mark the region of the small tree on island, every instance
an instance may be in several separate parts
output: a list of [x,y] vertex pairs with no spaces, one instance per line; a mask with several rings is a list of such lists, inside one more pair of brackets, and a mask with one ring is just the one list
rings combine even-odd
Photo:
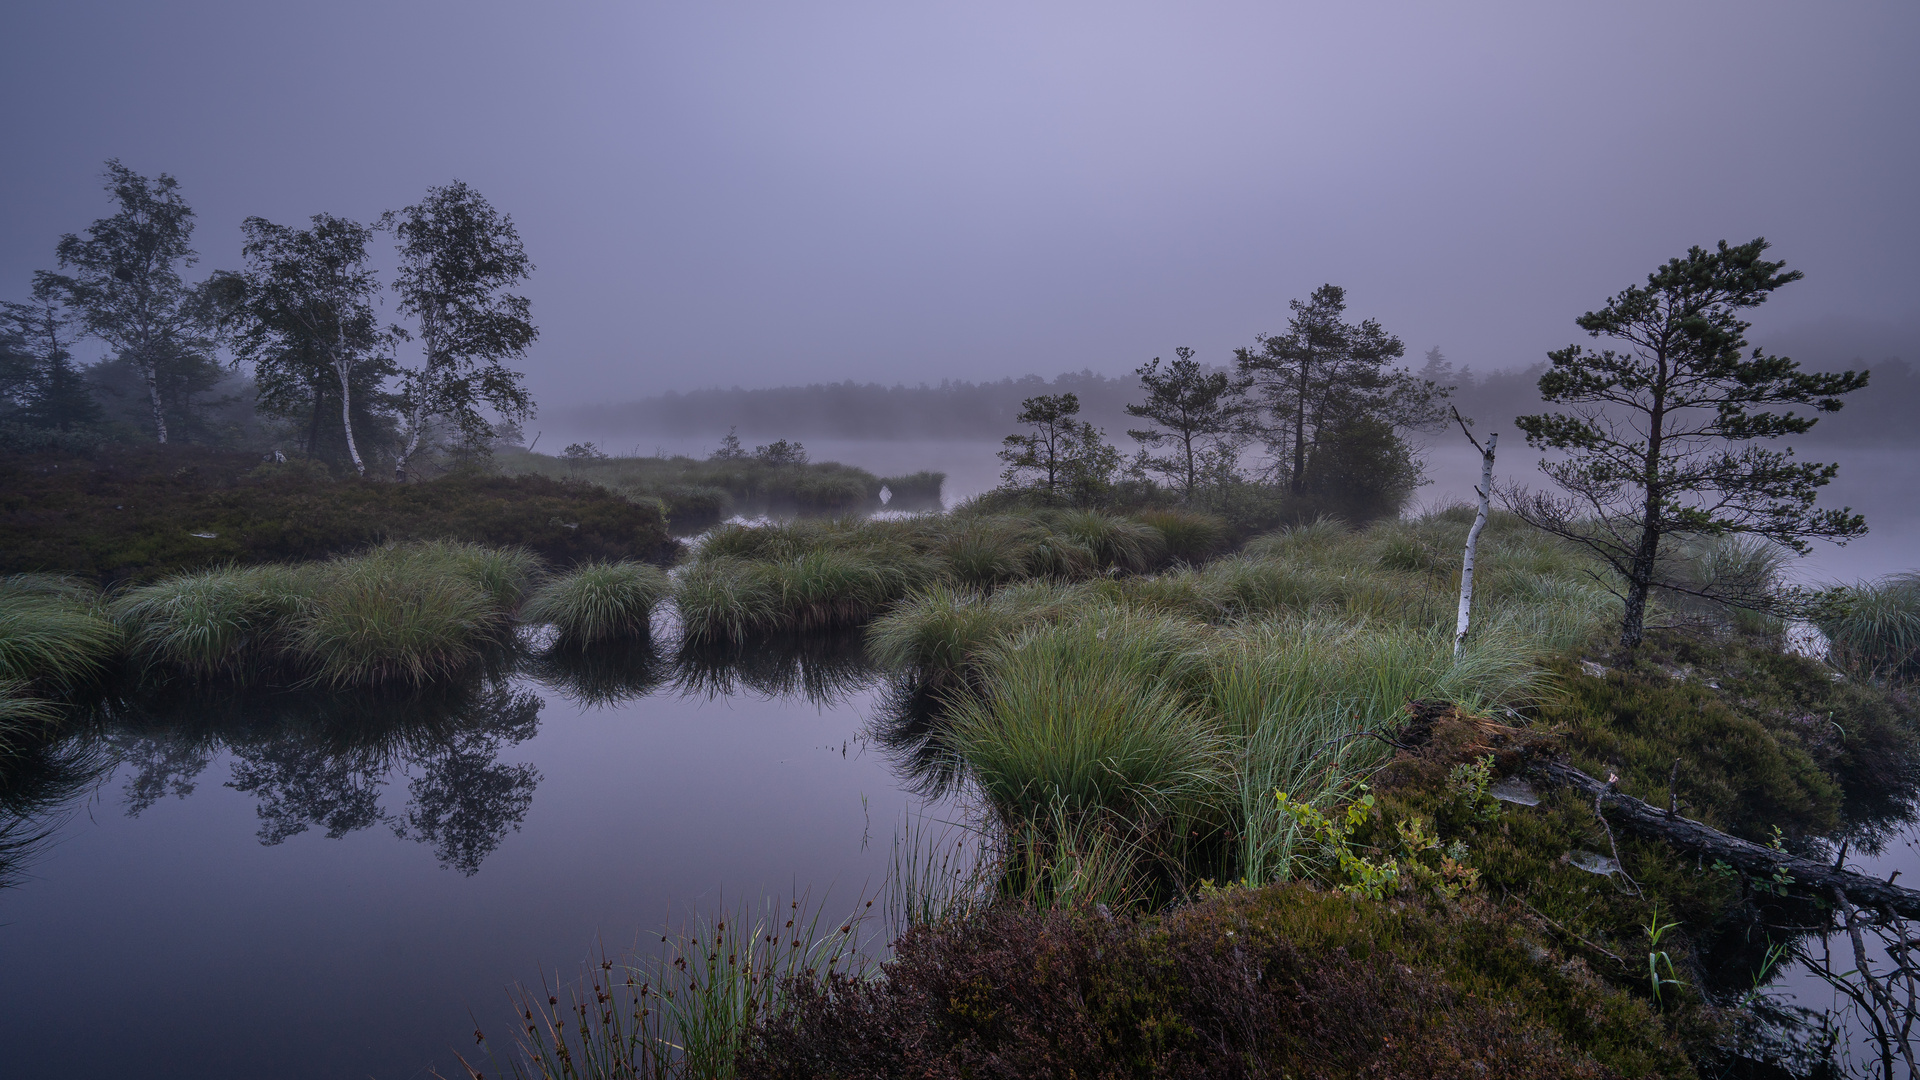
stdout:
[[1055,495],[1064,481],[1078,424],[1079,400],[1073,392],[1035,396],[1025,399],[1015,421],[1033,428],[1029,433],[1007,435],[997,456],[1007,467],[1002,474],[1003,481],[1010,487],[1033,487]]
[[723,439],[719,448],[710,455],[709,460],[714,461],[728,461],[741,460],[750,456],[743,446],[737,434],[737,426],[731,426],[727,435]]
[[1842,542],[1865,533],[1865,521],[1849,510],[1815,510],[1815,493],[1835,476],[1837,465],[1794,461],[1792,451],[1755,447],[1753,440],[1805,433],[1818,418],[1767,410],[1770,405],[1805,404],[1822,413],[1840,409],[1839,396],[1866,386],[1868,373],[1803,374],[1795,361],[1756,349],[1746,356],[1748,324],[1738,316],[1802,274],[1763,258],[1765,239],[1731,247],[1723,240],[1713,252],[1696,246],[1649,274],[1646,286],[1631,286],[1575,322],[1591,336],[1623,341],[1628,348],[1595,351],[1576,344],[1548,355],[1552,365],[1539,382],[1542,398],[1569,410],[1516,418],[1531,447],[1568,451],[1569,457],[1540,466],[1566,496],[1509,491],[1508,506],[1534,525],[1586,547],[1610,566],[1625,583],[1619,645],[1634,650],[1644,638],[1647,600],[1655,587],[1745,607],[1764,607],[1769,601],[1748,583],[1727,587],[1683,581],[1662,572],[1662,546],[1668,537],[1746,535],[1804,554],[1810,537]]
[[1066,497],[1083,504],[1098,501],[1109,489],[1122,460],[1119,451],[1105,441],[1103,431],[1077,418],[1081,404],[1073,392],[1035,396],[1024,400],[1016,421],[1031,427],[1029,433],[1008,435],[998,456],[1007,466],[1002,475],[1004,489],[1039,491],[1051,499]]
[[1404,344],[1372,318],[1355,323],[1345,322],[1346,294],[1340,286],[1324,284],[1307,301],[1293,300],[1285,334],[1257,336],[1255,346],[1235,350],[1239,373],[1255,388],[1268,419],[1260,431],[1274,458],[1276,470],[1293,496],[1347,487],[1350,476],[1316,478],[1316,452],[1323,466],[1338,463],[1345,473],[1370,473],[1384,466],[1394,475],[1411,474],[1417,483],[1419,468],[1408,447],[1395,436],[1396,429],[1428,426],[1444,418],[1437,405],[1446,389],[1390,366],[1404,354]]
[[808,463],[808,456],[803,444],[799,442],[780,439],[771,444],[756,446],[752,456],[756,461],[776,467],[802,465]]
[[[1144,446],[1137,463],[1141,471],[1158,475],[1179,487],[1183,502],[1191,502],[1215,459],[1235,457],[1245,437],[1246,391],[1252,380],[1204,370],[1193,358],[1192,348],[1178,347],[1175,360],[1162,372],[1159,357],[1135,370],[1148,397],[1144,403],[1126,405],[1128,415],[1153,420],[1158,427],[1128,430],[1128,435]],[[1171,452],[1157,457],[1146,452],[1166,447]]]

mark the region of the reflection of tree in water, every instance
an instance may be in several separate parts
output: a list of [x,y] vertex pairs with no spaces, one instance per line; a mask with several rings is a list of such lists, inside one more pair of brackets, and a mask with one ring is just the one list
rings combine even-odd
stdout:
[[[127,782],[127,813],[137,815],[168,794],[181,798],[193,792],[197,776],[222,747],[234,755],[231,787],[256,797],[261,843],[272,845],[317,826],[334,839],[381,822],[430,846],[442,863],[470,875],[525,817],[541,774],[531,765],[499,763],[498,753],[538,732],[540,699],[497,676],[409,695],[288,692],[206,691],[112,704],[103,740],[135,767]],[[394,772],[408,777],[408,805],[396,815],[380,807],[380,794]]]
[[717,698],[746,690],[767,698],[799,695],[822,709],[839,705],[872,683],[876,671],[866,659],[863,632],[856,630],[829,633],[773,635],[742,643],[707,645],[683,642],[675,657],[674,685],[682,694]]
[[385,817],[377,802],[387,769],[385,760],[372,762],[337,755],[328,748],[297,738],[234,746],[233,779],[226,785],[257,797],[257,813],[263,822],[258,833],[262,845],[276,845],[314,825],[324,826],[329,839],[339,839],[351,832],[369,827]]
[[126,802],[129,816],[137,816],[165,797],[184,798],[194,792],[198,776],[210,762],[219,746],[207,738],[181,733],[157,733],[143,738],[116,729],[104,736],[103,744],[113,747],[119,759],[132,767],[126,785]]
[[403,819],[394,823],[395,832],[429,844],[442,864],[472,876],[484,859],[503,841],[508,830],[519,831],[541,775],[532,764],[503,764],[496,759],[503,746],[522,743],[537,732],[541,700],[531,693],[507,694],[502,686],[501,699],[491,704],[486,725],[451,730],[411,761],[416,771],[409,782],[409,804]]
[[[680,693],[716,697],[747,691],[768,698],[799,696],[820,707],[838,706],[874,681],[859,631],[820,635],[776,637],[722,648],[684,646],[667,656],[650,639],[612,643],[585,650],[506,651],[485,671],[465,682],[409,694],[352,693],[160,682],[122,690],[79,710],[63,737],[16,761],[0,780],[0,881],[47,827],[45,819],[122,764],[126,767],[124,797],[128,816],[139,816],[166,798],[186,798],[198,789],[203,772],[223,752],[233,755],[229,787],[255,799],[261,843],[274,845],[314,828],[335,839],[380,824],[429,846],[441,863],[471,876],[527,815],[540,774],[533,765],[501,763],[499,754],[537,734],[541,699],[509,682],[516,668],[582,706],[609,706],[669,687]],[[407,802],[398,811],[382,806],[382,795],[404,777]]]

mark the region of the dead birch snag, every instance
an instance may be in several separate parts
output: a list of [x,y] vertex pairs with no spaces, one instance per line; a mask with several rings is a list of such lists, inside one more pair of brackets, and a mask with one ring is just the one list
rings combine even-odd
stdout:
[[1490,510],[1491,480],[1498,434],[1491,434],[1485,448],[1475,439],[1456,409],[1452,415],[1469,440],[1482,455],[1482,476],[1476,491],[1478,498],[1477,514],[1469,532],[1464,551],[1454,646],[1454,658],[1458,659],[1469,631],[1477,542],[1487,522]]

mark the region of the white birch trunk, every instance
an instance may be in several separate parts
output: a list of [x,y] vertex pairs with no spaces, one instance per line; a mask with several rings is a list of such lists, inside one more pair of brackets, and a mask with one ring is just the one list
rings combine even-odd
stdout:
[[159,445],[168,443],[168,431],[164,416],[161,394],[158,384],[157,370],[151,356],[143,356],[141,368],[149,394]]
[[408,379],[403,410],[405,417],[405,429],[402,448],[396,460],[395,475],[398,482],[405,483],[411,459],[419,448],[429,414],[426,403],[433,374],[432,368],[437,344],[437,319],[433,311],[422,312],[421,335],[424,357],[420,372]]
[[1477,541],[1488,520],[1490,508],[1491,479],[1497,442],[1497,434],[1490,435],[1484,452],[1481,481],[1476,491],[1479,498],[1476,517],[1470,529],[1465,547],[1454,642],[1454,656],[1457,661],[1469,630]]
[[351,415],[350,362],[336,358],[335,367],[341,383],[343,427],[349,454],[358,474],[364,477],[365,467],[357,448]]

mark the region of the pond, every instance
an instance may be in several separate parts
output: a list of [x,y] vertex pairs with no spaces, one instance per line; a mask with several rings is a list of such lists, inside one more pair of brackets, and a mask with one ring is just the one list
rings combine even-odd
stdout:
[[0,1039],[8,1075],[76,1077],[413,1077],[462,1075],[453,1052],[472,1045],[475,1024],[506,1027],[509,984],[570,976],[590,953],[628,949],[666,925],[721,905],[804,894],[837,915],[883,887],[900,824],[930,806],[866,732],[888,689],[859,663],[856,639],[680,660],[640,654],[592,671],[510,670],[449,693],[411,701],[190,694],[93,719],[61,748],[67,773],[45,779],[47,837],[16,857],[0,897]]
[[[91,710],[47,756],[24,804],[0,809],[0,1037],[8,1076],[133,1076],[456,1077],[477,1025],[505,1047],[510,986],[571,979],[587,956],[649,947],[659,929],[726,906],[804,895],[833,918],[883,890],[903,823],[961,818],[956,801],[929,797],[927,761],[911,757],[913,729],[892,723],[900,702],[895,686],[863,663],[859,632],[711,652],[645,644],[571,656],[523,647],[473,682],[407,697],[155,687]],[[1920,876],[1912,828],[1850,865],[1877,875]],[[1777,975],[1773,994],[1825,1012],[1836,1004],[1829,987],[1792,965]],[[1856,1063],[1870,1051],[1856,1020],[1840,1036]],[[1713,983],[1736,994],[1747,987],[1748,970],[1728,968]],[[7,833],[7,810],[27,811],[24,829]]]

